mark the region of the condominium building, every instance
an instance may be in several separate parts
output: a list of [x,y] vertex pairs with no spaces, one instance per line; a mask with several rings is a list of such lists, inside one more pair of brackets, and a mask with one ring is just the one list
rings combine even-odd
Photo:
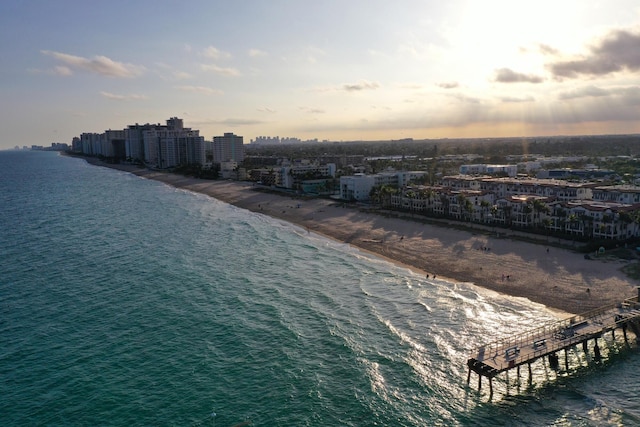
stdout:
[[221,163],[230,161],[234,161],[240,163],[244,160],[244,154],[243,137],[235,135],[232,133],[224,133],[224,136],[213,136],[213,163]]
[[205,164],[205,144],[204,137],[200,136],[198,130],[192,130],[188,128],[176,129],[171,129],[168,128],[148,130],[143,132],[143,142],[145,157],[145,163],[161,169],[175,167],[182,164]]
[[155,124],[131,125],[125,130],[108,130],[103,133],[83,133],[74,144],[83,154],[124,160],[143,161],[150,166],[160,168],[169,168],[184,164],[205,164],[205,139],[199,135],[199,131],[188,128],[184,128],[182,119],[172,117],[166,121],[166,125]]

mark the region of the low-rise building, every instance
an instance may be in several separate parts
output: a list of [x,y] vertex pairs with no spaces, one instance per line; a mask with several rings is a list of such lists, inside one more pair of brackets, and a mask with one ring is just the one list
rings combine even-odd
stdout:
[[375,185],[375,180],[372,175],[360,174],[353,175],[340,177],[340,199],[348,201],[365,201],[369,200],[370,194],[372,189]]

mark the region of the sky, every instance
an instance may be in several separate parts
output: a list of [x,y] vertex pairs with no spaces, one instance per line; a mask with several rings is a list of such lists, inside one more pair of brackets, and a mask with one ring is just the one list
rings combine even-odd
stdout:
[[246,144],[259,135],[339,141],[362,140],[545,136],[554,135],[640,133],[640,3],[636,0],[393,0],[138,0],[3,0],[0,4],[0,148],[68,142],[81,133],[120,129],[136,123],[164,123],[169,117],[179,117],[208,140],[229,131],[242,136]]

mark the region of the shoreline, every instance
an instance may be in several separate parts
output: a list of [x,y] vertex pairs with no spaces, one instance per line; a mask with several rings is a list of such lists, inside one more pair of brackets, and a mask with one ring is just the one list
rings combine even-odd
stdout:
[[637,295],[637,283],[620,271],[624,263],[616,260],[585,260],[583,255],[569,250],[499,237],[367,212],[333,200],[296,198],[267,191],[250,183],[234,181],[211,181],[151,170],[131,165],[107,164],[96,159],[81,157],[90,163],[131,173],[144,178],[156,180],[172,186],[207,195],[235,206],[263,214],[295,224],[307,230],[353,246],[419,273],[453,282],[465,282],[506,295],[525,298],[565,314],[578,314]]

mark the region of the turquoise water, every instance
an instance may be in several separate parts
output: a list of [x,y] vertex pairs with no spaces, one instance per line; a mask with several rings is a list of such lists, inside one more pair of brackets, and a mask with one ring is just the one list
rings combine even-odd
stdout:
[[544,361],[534,363],[534,384],[518,383],[514,375],[494,379],[495,395],[489,402],[486,387],[478,394],[476,374],[467,388],[466,358],[475,346],[533,326],[539,319],[554,320],[554,313],[524,300],[501,296],[467,284],[429,280],[369,255],[271,218],[234,207],[205,196],[49,152],[0,152],[0,416],[2,425],[181,425],[232,426],[243,422],[256,426],[410,426],[557,425],[561,426],[640,425],[640,404],[637,393],[640,370],[639,352],[607,337],[601,344],[606,361],[596,364],[579,351],[570,352],[571,372],[554,372]]

